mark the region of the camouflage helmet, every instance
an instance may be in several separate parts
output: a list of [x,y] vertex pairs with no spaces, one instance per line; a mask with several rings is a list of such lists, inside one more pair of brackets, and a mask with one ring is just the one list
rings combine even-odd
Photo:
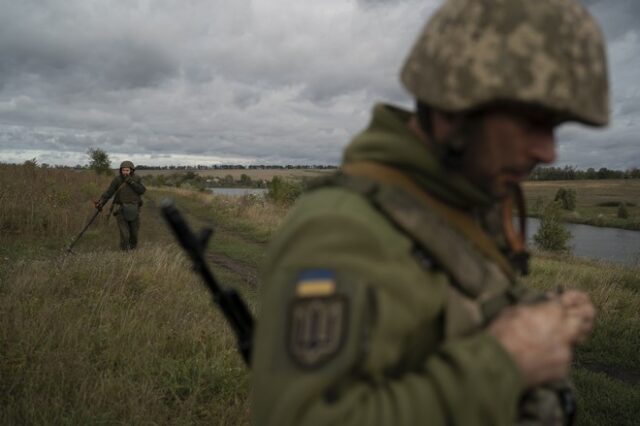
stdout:
[[596,126],[606,125],[609,120],[609,90],[603,37],[597,24],[582,5],[575,0],[448,0],[432,17],[417,40],[401,71],[401,79],[406,89],[419,100],[432,107],[447,112],[463,112],[500,102],[525,103],[545,108],[557,114],[560,121],[573,120]]
[[127,168],[134,170],[135,169],[134,164],[130,161],[126,160],[128,161],[123,161],[120,165],[120,169]]

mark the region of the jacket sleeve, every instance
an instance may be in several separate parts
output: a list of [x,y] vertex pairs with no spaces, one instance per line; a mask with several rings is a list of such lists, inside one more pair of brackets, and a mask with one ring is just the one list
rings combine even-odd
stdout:
[[135,176],[130,179],[127,183],[133,190],[133,191],[139,195],[145,194],[146,188],[142,183],[141,178],[137,176]]
[[[356,218],[336,214],[332,217],[320,216],[298,223],[275,243],[266,267],[252,365],[252,412],[255,425],[460,425],[511,425],[515,422],[519,397],[523,391],[523,382],[513,361],[493,337],[484,332],[443,343],[441,331],[447,283],[445,274],[425,269],[410,255],[411,243],[404,237],[385,237],[380,231]],[[300,272],[317,269],[335,271],[338,287],[347,301],[340,347],[334,356],[322,364],[310,366],[301,365],[292,354],[292,308],[296,302],[296,280]]]
[[107,190],[101,195],[100,200],[101,204],[103,205],[107,203],[108,201],[115,193],[120,186],[122,182],[123,182],[121,177],[120,176],[116,176],[112,181],[109,186]]

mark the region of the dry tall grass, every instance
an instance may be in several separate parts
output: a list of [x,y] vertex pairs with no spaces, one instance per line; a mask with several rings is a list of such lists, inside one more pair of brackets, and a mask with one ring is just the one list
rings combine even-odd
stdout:
[[92,212],[91,200],[95,200],[108,186],[110,178],[99,176],[90,171],[80,171],[53,169],[43,169],[35,167],[0,164],[0,235],[42,236],[53,237],[67,236],[80,230]]
[[9,273],[11,280],[3,286],[0,303],[0,424],[223,424],[234,425],[247,422],[246,390],[246,370],[236,352],[234,338],[228,326],[212,307],[210,297],[175,246],[152,246],[133,253],[104,252],[36,262],[18,262]]

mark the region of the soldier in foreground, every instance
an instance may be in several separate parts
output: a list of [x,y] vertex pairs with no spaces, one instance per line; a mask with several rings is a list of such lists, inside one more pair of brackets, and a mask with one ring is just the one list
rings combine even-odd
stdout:
[[252,363],[252,414],[255,425],[560,425],[573,423],[576,401],[568,376],[575,346],[589,335],[596,314],[586,294],[571,290],[555,294],[541,294],[520,284],[517,276],[526,272],[527,257],[522,233],[518,233],[511,221],[514,206],[524,215],[520,183],[536,165],[555,161],[555,128],[570,121],[601,127],[609,121],[607,72],[601,31],[585,9],[575,0],[449,0],[437,11],[416,41],[401,71],[401,81],[416,100],[415,113],[382,103],[374,108],[371,124],[346,147],[341,172],[300,199],[271,244],[266,264]]
[[113,215],[116,216],[120,237],[120,248],[123,250],[135,249],[138,243],[138,236],[140,224],[139,212],[143,203],[141,196],[146,190],[139,177],[135,175],[135,169],[134,164],[130,161],[123,161],[120,166],[119,171],[119,175],[114,178],[109,187],[95,204],[95,207],[99,209],[103,207],[113,195],[114,198],[113,203]]

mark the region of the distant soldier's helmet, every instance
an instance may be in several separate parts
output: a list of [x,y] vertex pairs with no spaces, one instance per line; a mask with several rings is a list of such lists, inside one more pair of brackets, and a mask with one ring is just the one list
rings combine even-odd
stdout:
[[123,161],[120,165],[120,169],[127,168],[133,170],[135,169],[134,164],[130,161]]
[[596,126],[606,125],[609,120],[609,93],[604,41],[598,25],[583,6],[573,0],[448,0],[433,16],[417,40],[402,69],[401,79],[406,89],[419,100],[433,108],[447,112],[463,112],[502,102],[512,102],[536,105],[557,114],[559,121],[573,120]]

